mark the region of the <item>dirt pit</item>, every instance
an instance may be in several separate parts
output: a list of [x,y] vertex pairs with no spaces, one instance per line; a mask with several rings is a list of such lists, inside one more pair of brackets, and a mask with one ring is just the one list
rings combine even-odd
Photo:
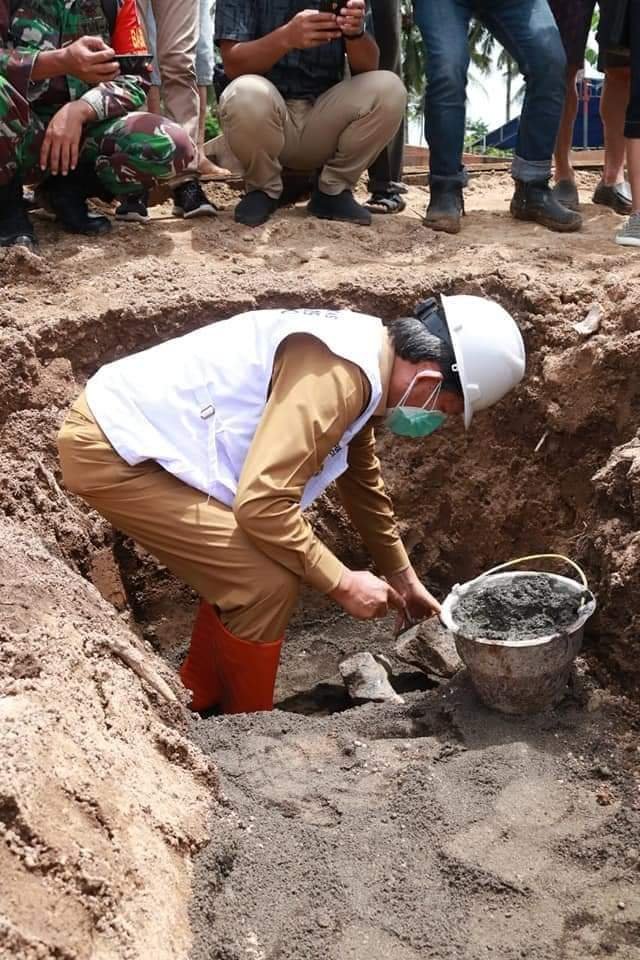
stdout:
[[[410,960],[414,958],[566,960],[640,957],[640,836],[638,670],[640,615],[640,380],[640,312],[636,254],[611,243],[617,216],[585,203],[585,233],[569,239],[511,220],[506,212],[511,185],[506,175],[485,175],[472,181],[465,230],[457,237],[431,234],[418,221],[425,193],[412,189],[407,211],[362,231],[311,221],[296,207],[254,232],[233,225],[230,196],[215,194],[225,209],[216,222],[176,223],[160,208],[149,227],[117,225],[112,236],[90,243],[63,236],[42,222],[40,256],[11,252],[0,259],[0,558],[0,871],[0,957],[67,960],[213,958],[217,960]],[[106,361],[242,310],[273,305],[351,306],[390,319],[436,291],[494,296],[518,318],[530,357],[527,379],[513,398],[478,419],[469,435],[450,423],[426,444],[382,439],[379,451],[412,561],[437,595],[503,560],[529,553],[564,551],[582,563],[599,602],[573,682],[559,707],[527,720],[508,719],[481,707],[464,673],[444,682],[395,659],[391,622],[355,624],[321,598],[304,592],[285,647],[273,714],[230,718],[189,717],[175,670],[186,647],[197,598],[61,487],[53,438],[66,408],[91,373]],[[341,658],[362,651],[387,654],[402,703],[352,707],[337,669]],[[368,560],[331,494],[312,510],[318,533],[354,567]],[[578,325],[597,303],[601,326],[587,335]],[[585,202],[596,178],[582,177]]]

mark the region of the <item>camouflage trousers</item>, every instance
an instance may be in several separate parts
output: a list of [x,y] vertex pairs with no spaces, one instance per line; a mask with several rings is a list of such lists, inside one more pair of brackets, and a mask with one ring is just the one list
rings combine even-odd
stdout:
[[[193,159],[195,147],[182,128],[162,117],[147,113],[131,113],[119,118],[86,124],[78,161],[92,164],[104,189],[115,196],[138,193],[181,174]],[[38,184],[48,175],[40,169],[39,155],[49,118],[41,115],[0,75],[0,185],[6,185],[18,174],[23,184]]]

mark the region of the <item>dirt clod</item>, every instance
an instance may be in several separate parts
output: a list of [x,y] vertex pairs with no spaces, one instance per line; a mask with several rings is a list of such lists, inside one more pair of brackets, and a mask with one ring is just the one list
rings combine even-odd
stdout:
[[432,674],[438,677],[453,677],[463,665],[457,652],[452,634],[435,618],[407,632],[405,636],[400,637],[395,647],[395,655],[401,660],[417,667],[428,674]]

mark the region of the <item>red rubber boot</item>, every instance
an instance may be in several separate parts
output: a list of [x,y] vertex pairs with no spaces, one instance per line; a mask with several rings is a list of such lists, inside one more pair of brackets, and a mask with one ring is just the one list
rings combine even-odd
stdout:
[[222,698],[222,692],[216,664],[216,639],[219,629],[222,625],[213,607],[205,601],[201,601],[197,616],[194,624],[189,652],[179,671],[183,685],[192,692],[191,709],[195,711],[207,710],[219,705]]
[[230,633],[219,620],[219,624],[216,636],[216,659],[220,684],[222,689],[221,708],[223,714],[247,713],[259,711],[270,711],[273,707],[273,695],[283,639],[274,642],[260,643],[242,640]]

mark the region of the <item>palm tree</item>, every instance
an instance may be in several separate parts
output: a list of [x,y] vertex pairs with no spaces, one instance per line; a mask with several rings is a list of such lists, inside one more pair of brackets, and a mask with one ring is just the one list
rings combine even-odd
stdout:
[[511,118],[511,108],[514,100],[521,99],[524,93],[524,86],[521,85],[514,95],[512,92],[513,86],[513,82],[519,72],[518,64],[504,48],[498,56],[497,64],[502,70],[506,80],[506,122],[508,123]]
[[[486,74],[490,72],[492,68],[493,56],[497,41],[485,26],[477,21],[473,21],[470,28],[469,37],[471,61],[480,73]],[[497,60],[497,66],[502,71],[506,81],[506,123],[510,121],[513,102],[523,95],[522,86],[514,95],[513,90],[514,80],[519,72],[517,63],[505,49],[501,48]]]
[[[405,125],[408,133],[409,118],[418,118],[423,123],[424,97],[426,83],[426,60],[424,48],[419,30],[413,20],[413,0],[401,0],[402,22],[402,51],[403,77],[408,93],[408,103]],[[494,69],[494,54],[497,42],[487,28],[474,19],[469,28],[469,45],[470,59],[478,74],[487,75]],[[497,68],[502,71],[506,81],[505,102],[506,123],[510,122],[513,102],[522,98],[525,89],[522,85],[514,94],[513,90],[515,79],[519,71],[516,62],[503,47],[500,51],[497,60]],[[478,84],[478,78],[471,76],[470,82]]]
[[424,48],[419,30],[413,19],[413,5],[412,0],[401,0],[402,26],[402,49],[403,77],[411,102],[421,101],[424,95],[425,87],[425,57]]
[[[402,44],[403,78],[409,94],[409,111],[415,115],[422,115],[425,87],[425,54],[420,33],[413,20],[412,4],[411,0],[401,0],[402,20]],[[496,40],[486,27],[474,19],[470,25],[469,36],[470,61],[481,75],[487,75],[493,68],[493,56],[496,46]],[[506,81],[506,122],[511,119],[512,103],[522,95],[522,90],[513,95],[513,84],[518,71],[517,63],[502,47],[497,62],[498,68],[503,71]]]

